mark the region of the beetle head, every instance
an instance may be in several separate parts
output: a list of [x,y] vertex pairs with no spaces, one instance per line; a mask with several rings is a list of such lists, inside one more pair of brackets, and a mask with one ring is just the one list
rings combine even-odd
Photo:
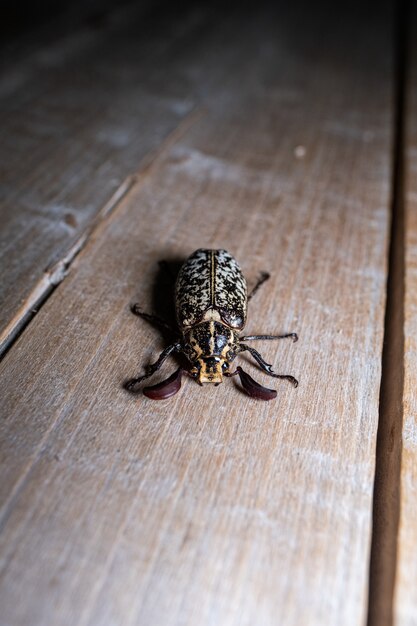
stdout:
[[222,382],[223,370],[224,359],[222,357],[214,356],[207,357],[198,359],[199,366],[200,366],[198,374],[198,381],[200,384],[205,383],[211,383],[218,384]]

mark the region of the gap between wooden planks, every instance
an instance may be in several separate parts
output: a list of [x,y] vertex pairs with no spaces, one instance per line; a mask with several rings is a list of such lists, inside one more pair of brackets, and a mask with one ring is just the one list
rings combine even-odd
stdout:
[[[6,620],[21,624],[100,624],[263,624],[360,624],[365,618],[375,439],[377,426],[389,204],[392,66],[387,48],[388,20],[375,23],[371,40],[366,22],[344,20],[341,32],[311,15],[309,37],[298,35],[296,16],[266,13],[237,23],[247,63],[233,71],[203,118],[158,159],[141,185],[132,190],[74,263],[73,272],[52,296],[2,363],[2,456],[1,606]],[[237,257],[251,281],[262,268],[272,272],[272,278],[251,304],[248,332],[298,331],[300,343],[261,346],[266,358],[301,380],[299,390],[280,383],[278,401],[262,405],[246,397],[232,384],[202,389],[190,381],[173,401],[158,404],[126,394],[120,385],[163,345],[157,333],[130,314],[128,304],[135,299],[150,307],[157,260],[183,258],[201,245],[229,248]],[[317,48],[317,35],[324,29],[332,34]],[[307,149],[303,160],[293,156],[298,143]],[[356,49],[346,46],[355,32]],[[286,32],[294,47],[288,54]],[[362,64],[365,53],[372,63]]]

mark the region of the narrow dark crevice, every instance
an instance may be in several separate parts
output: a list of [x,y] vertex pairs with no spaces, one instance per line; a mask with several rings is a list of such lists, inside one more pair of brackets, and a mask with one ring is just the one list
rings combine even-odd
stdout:
[[73,243],[71,247],[61,259],[45,270],[44,274],[34,288],[26,301],[0,337],[0,362],[4,359],[33,320],[41,309],[67,276],[75,260],[106,221],[113,216],[123,199],[134,185],[140,184],[151,172],[154,165],[160,157],[168,153],[171,148],[200,118],[206,114],[204,109],[196,107],[187,114],[167,135],[161,143],[144,156],[135,174],[129,176],[120,184],[108,201],[98,212],[87,227]]
[[109,217],[130,189],[136,180],[136,176],[129,176],[116,190],[108,201],[95,216],[87,227],[73,243],[60,260],[45,270],[44,274],[35,286],[28,298],[16,315],[8,332],[7,328],[0,342],[0,362],[2,361],[44,305],[67,276],[75,259],[85,247],[103,221]]
[[404,276],[405,272],[404,257],[405,250],[404,233],[404,150],[406,111],[406,90],[409,5],[408,0],[403,0],[397,4],[397,22],[395,42],[396,50],[395,118],[392,193],[392,209],[384,335],[381,382],[379,402],[379,419],[376,450],[376,461],[373,504],[373,521],[369,579],[368,626],[393,626],[393,606],[397,556],[397,541],[400,511],[400,484],[403,408],[404,364]]

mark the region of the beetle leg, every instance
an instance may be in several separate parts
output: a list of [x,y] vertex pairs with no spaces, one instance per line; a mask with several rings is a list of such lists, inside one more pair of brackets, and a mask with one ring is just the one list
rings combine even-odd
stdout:
[[292,338],[293,342],[299,341],[298,340],[298,335],[295,333],[287,333],[289,334],[279,335],[252,335],[240,337],[241,341],[256,340],[271,340],[288,338]]
[[239,344],[239,352],[249,351],[250,353],[260,366],[262,370],[272,377],[282,379],[288,380],[290,382],[296,387],[298,386],[298,382],[293,376],[289,375],[276,374],[272,369],[272,365],[267,363],[263,358],[259,352],[253,348],[244,344]]
[[129,391],[136,392],[137,390],[137,386],[144,380],[150,377],[157,371],[158,371],[169,355],[180,350],[182,347],[179,342],[172,344],[163,350],[156,362],[147,366],[145,374],[139,377],[128,380],[124,385],[125,389]]
[[270,274],[267,272],[261,272],[255,285],[250,292],[247,297],[248,301],[253,297],[263,283],[267,281],[270,277]]
[[153,324],[163,330],[168,331],[172,334],[175,334],[175,332],[168,323],[158,316],[154,314],[150,314],[143,311],[138,303],[136,303],[131,306],[132,313]]

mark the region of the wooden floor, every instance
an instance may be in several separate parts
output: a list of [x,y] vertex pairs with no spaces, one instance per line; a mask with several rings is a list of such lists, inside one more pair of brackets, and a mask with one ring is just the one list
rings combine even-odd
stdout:
[[[209,3],[161,10],[148,3],[104,3],[101,14],[60,17],[46,28],[37,24],[6,44],[0,93],[3,128],[1,144],[1,262],[0,579],[0,626],[360,626],[415,626],[417,620],[417,8],[384,1],[376,6],[343,2],[323,10],[298,0],[290,3],[248,3],[241,9]],[[134,301],[169,318],[172,314],[172,285],[157,267],[163,259],[175,267],[198,247],[226,248],[237,257],[251,286],[265,269],[272,276],[250,303],[246,333],[298,332],[299,343],[259,343],[259,350],[279,371],[299,378],[299,388],[268,378],[243,355],[240,362],[257,380],[278,390],[277,399],[267,403],[250,399],[231,378],[217,389],[186,380],[179,395],[160,403],[124,391],[123,381],[137,374],[167,345],[158,331],[129,312]],[[172,359],[154,382],[165,377],[176,368]]]

